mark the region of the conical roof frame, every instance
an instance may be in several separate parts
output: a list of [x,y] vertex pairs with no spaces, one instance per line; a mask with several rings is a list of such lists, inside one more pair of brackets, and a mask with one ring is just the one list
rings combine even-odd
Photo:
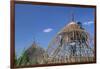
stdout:
[[61,30],[58,34],[65,32],[68,32],[72,30],[81,30],[80,26],[75,22],[73,21],[69,23],[63,28]]

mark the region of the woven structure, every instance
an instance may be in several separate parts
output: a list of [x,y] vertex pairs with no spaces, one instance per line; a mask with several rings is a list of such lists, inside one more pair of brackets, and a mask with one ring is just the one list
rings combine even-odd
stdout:
[[73,21],[71,22],[62,29],[61,30],[61,31],[57,33],[57,34],[50,43],[47,50],[48,56],[45,56],[45,61],[48,63],[67,63],[82,62],[89,62],[94,61],[94,55],[93,50],[90,46],[89,44],[89,40],[90,36],[89,38],[89,33],[77,23]]

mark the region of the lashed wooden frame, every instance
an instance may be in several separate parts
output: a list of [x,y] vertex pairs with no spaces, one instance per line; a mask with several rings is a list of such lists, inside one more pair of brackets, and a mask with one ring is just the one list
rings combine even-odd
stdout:
[[[94,5],[83,5],[69,4],[55,3],[42,2],[38,2],[24,1],[15,1],[11,0],[10,4],[11,2],[11,7],[10,5],[11,9],[11,13],[10,11],[11,15],[11,23],[10,27],[11,25],[10,29],[12,30],[10,32],[11,36],[10,34],[11,42],[10,40],[11,47],[9,48],[11,49],[10,52],[11,57],[10,55],[11,58],[10,61],[11,59],[10,63],[11,61],[10,65],[11,63],[10,67],[13,68],[19,68],[32,67],[37,67],[48,66],[52,66],[65,65],[70,65],[81,64],[85,64],[96,63],[96,6]],[[94,15],[95,15],[94,19],[95,17],[94,22],[94,33],[95,31],[94,36],[94,42],[95,48],[94,46],[95,52],[94,51],[95,57],[95,61],[93,62],[86,62],[72,63],[66,63],[52,64],[42,64],[34,65],[22,66],[16,67],[15,64],[14,60],[15,54],[15,4],[27,4],[38,5],[42,5],[46,6],[44,5],[49,6],[64,6],[68,7],[66,6],[73,7],[71,6],[77,7],[81,7],[94,8],[95,10]]]

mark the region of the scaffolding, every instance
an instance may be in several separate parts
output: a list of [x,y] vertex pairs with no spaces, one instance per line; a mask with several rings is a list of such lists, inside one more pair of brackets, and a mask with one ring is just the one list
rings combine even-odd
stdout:
[[75,22],[73,21],[71,22],[62,29],[61,30],[61,31],[57,33],[57,34],[50,43],[46,52],[47,52],[48,56],[45,56],[45,61],[48,63],[68,63],[83,62],[90,62],[94,61],[94,49],[90,47],[89,42],[90,40],[89,39],[90,37],[88,32],[78,24]]

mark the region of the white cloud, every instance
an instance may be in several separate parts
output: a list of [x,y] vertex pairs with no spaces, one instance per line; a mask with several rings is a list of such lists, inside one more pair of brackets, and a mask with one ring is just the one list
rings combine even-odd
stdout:
[[46,28],[48,29],[44,29],[43,32],[47,33],[52,31],[54,29],[50,28]]
[[85,25],[89,25],[94,23],[94,21],[90,21],[82,23]]

